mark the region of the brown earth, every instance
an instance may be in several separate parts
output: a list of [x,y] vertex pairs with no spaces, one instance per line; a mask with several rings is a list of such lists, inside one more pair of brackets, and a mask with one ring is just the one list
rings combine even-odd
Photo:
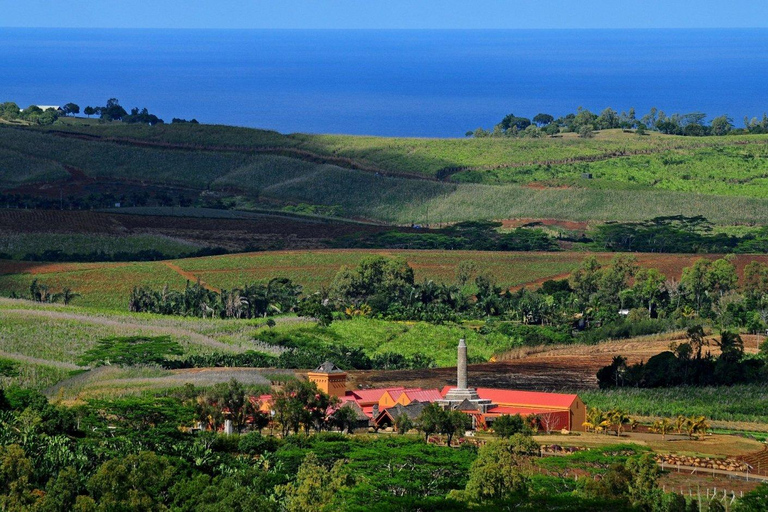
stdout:
[[[652,356],[669,349],[669,344],[683,341],[684,337],[682,333],[669,334],[608,342],[595,345],[578,345],[525,347],[502,355],[497,362],[469,365],[468,378],[473,387],[489,387],[543,391],[568,391],[597,388],[596,374],[599,369],[610,364],[615,355],[625,356],[629,364],[646,361]],[[435,388],[456,384],[456,368],[442,368],[411,370],[370,370],[349,372],[349,388],[397,386]],[[747,353],[755,353],[758,340],[758,336],[744,335],[743,339]],[[709,349],[715,356],[719,352],[713,344]]]
[[229,250],[260,249],[311,249],[328,247],[332,241],[345,236],[370,234],[396,228],[366,224],[295,218],[287,216],[265,214],[261,217],[250,219],[231,219],[138,215],[85,211],[0,209],[0,235],[29,233],[98,234],[123,236],[140,234],[161,235],[209,247],[222,247]]

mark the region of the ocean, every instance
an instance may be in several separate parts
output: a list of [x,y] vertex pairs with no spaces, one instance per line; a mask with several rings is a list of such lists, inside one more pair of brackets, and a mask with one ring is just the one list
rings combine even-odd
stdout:
[[582,107],[598,112],[608,106],[620,111],[634,107],[640,117],[654,106],[668,113],[700,111],[712,116],[727,114],[740,126],[745,116],[760,116],[768,110],[768,30],[583,30],[447,31],[180,30],[0,29],[0,101],[14,101],[23,107],[32,104],[102,105],[114,96],[126,107],[146,107],[169,122],[173,117],[197,119],[201,122],[267,128],[283,132],[334,133],[389,136],[458,137],[479,126],[490,128],[508,113],[531,118],[539,112],[560,116]]

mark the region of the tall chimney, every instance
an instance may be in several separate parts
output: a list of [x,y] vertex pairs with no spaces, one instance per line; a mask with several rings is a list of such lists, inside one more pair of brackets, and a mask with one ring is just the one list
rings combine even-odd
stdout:
[[462,390],[467,389],[467,346],[464,339],[460,339],[458,347],[457,368],[457,388]]

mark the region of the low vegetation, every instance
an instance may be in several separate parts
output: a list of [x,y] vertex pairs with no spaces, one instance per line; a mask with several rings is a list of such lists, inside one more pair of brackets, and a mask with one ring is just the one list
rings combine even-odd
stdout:
[[[188,386],[158,395],[91,401],[72,409],[49,403],[42,395],[16,387],[1,393],[0,460],[7,470],[0,492],[0,501],[7,510],[54,510],[106,508],[276,510],[368,510],[373,502],[387,509],[486,510],[490,508],[542,509],[547,508],[593,511],[612,509],[676,510],[699,507],[695,498],[664,492],[659,485],[660,471],[648,449],[631,445],[609,446],[561,457],[537,458],[539,446],[525,430],[489,441],[480,447],[464,441],[458,449],[424,442],[421,436],[348,435],[323,430],[346,430],[341,407],[330,418],[325,414],[333,400],[310,384],[291,380],[275,396],[276,415],[272,418],[259,412],[250,398],[265,390],[232,382],[205,389]],[[454,414],[427,407],[413,425],[429,439],[437,435],[461,435],[463,425]],[[753,510],[750,504],[759,503],[766,490],[759,488],[733,504],[735,510]],[[223,436],[214,429],[223,423],[225,410],[236,434]],[[587,478],[575,479],[561,469],[566,464]],[[182,428],[194,424],[213,429],[197,432]],[[283,438],[270,435],[281,430]]]

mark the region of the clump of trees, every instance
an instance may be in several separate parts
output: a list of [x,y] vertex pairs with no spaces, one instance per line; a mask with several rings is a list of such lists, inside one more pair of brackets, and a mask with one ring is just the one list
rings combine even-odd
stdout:
[[192,284],[188,282],[186,287],[182,292],[171,290],[166,286],[159,291],[143,287],[134,288],[129,299],[129,310],[133,312],[146,312],[169,315],[229,318],[255,318],[290,312],[297,306],[303,288],[287,278],[273,278],[266,284],[252,284],[231,290],[214,291],[205,287],[199,282]]
[[[0,104],[0,119],[8,121],[21,121],[41,125],[49,125],[54,123],[62,113],[66,116],[66,112],[60,112],[53,108],[49,108],[44,110],[36,105],[32,105],[22,110],[15,102],[5,102]],[[73,107],[77,106],[73,104],[67,104]]]
[[33,279],[29,288],[29,299],[35,302],[53,303],[57,302],[61,302],[65,305],[67,305],[74,299],[81,295],[72,290],[68,287],[64,287],[60,292],[54,292],[46,285],[38,281],[38,279]]
[[[621,356],[615,356],[611,364],[601,369],[597,375],[600,388],[625,387],[639,387],[644,388],[665,387],[681,385],[701,386],[718,385],[730,385],[739,383],[762,382],[768,377],[767,352],[763,351],[760,357],[745,357],[743,340],[736,332],[722,331],[719,339],[711,340],[705,335],[701,326],[696,325],[689,328],[686,333],[687,341],[677,344],[672,344],[669,351],[662,352],[650,358],[647,362],[628,365],[625,358]],[[715,358],[708,349],[712,342],[721,352]]]
[[125,337],[112,337],[99,340],[95,346],[84,353],[80,360],[81,365],[100,366],[104,365],[133,366],[143,364],[154,364],[159,365],[165,363],[169,356],[175,356],[184,354],[181,345],[177,342],[172,340],[170,336],[149,337],[145,336],[127,336]]
[[113,121],[120,121],[131,124],[136,123],[146,124],[150,125],[163,124],[164,121],[153,114],[149,113],[147,108],[140,109],[137,107],[133,108],[129,114],[116,98],[110,98],[104,106],[96,106],[98,107],[87,106],[83,112],[89,117],[93,115],[98,115],[102,121],[108,122]]
[[592,246],[597,250],[625,252],[696,253],[759,253],[768,251],[768,228],[755,233],[749,233],[742,236],[736,236],[723,233],[713,233],[713,225],[705,218],[701,216],[688,217],[679,215],[653,218],[647,221],[622,223],[611,222],[595,227],[591,234],[593,241]]
[[768,115],[764,114],[761,119],[744,117],[744,128],[735,128],[733,119],[725,115],[714,117],[707,123],[707,114],[699,112],[667,114],[654,106],[647,114],[639,118],[634,107],[620,113],[612,108],[606,108],[598,114],[579,106],[576,112],[557,118],[549,114],[539,113],[531,119],[509,114],[489,131],[482,128],[467,132],[465,135],[475,137],[507,137],[538,138],[544,135],[555,136],[562,132],[578,133],[580,137],[591,138],[595,131],[613,129],[635,130],[639,136],[650,130],[666,134],[689,136],[718,136],[749,133],[755,134],[768,133]]
[[553,238],[541,229],[519,228],[503,233],[497,229],[503,225],[499,222],[487,221],[471,221],[458,223],[441,229],[425,231],[420,230],[380,232],[362,237],[358,236],[345,237],[335,242],[338,247],[367,248],[422,249],[508,251],[555,251],[560,249]]

